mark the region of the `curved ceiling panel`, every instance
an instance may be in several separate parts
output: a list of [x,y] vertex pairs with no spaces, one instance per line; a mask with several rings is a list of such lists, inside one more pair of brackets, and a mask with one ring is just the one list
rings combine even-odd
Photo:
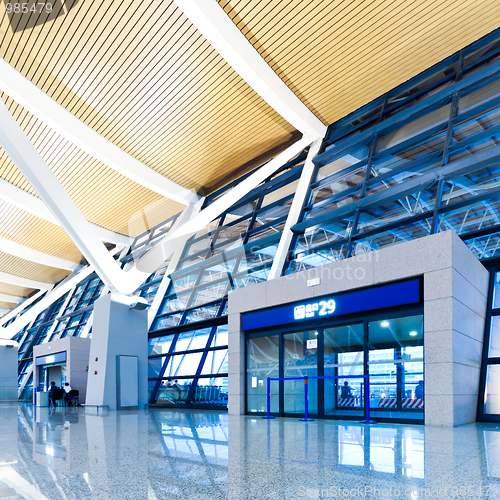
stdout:
[[377,0],[345,0],[341,1],[317,0],[307,1],[217,0],[220,4],[266,61],[303,102],[326,124],[330,124],[412,77],[498,27],[500,20],[500,3],[493,1],[472,2],[468,0],[441,1]]
[[10,295],[27,298],[37,291],[36,289],[22,287],[1,282],[0,283],[0,293]]
[[0,41],[0,56],[60,104],[106,138],[148,166],[182,186],[205,195],[245,168],[258,166],[263,160],[260,156],[281,148],[293,138],[294,129],[256,94],[205,40],[173,2],[132,0],[128,2],[112,0],[106,2],[80,2],[71,10],[38,26],[31,27],[26,18],[14,31],[5,15],[0,26],[4,34]]

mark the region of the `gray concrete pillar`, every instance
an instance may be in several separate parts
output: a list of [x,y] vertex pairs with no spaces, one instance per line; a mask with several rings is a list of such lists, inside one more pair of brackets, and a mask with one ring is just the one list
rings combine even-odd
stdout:
[[[113,294],[108,294],[98,299],[94,305],[94,318],[91,342],[86,405],[107,405],[111,411],[118,409],[119,388],[118,357],[123,368],[125,356],[130,362],[130,371],[135,362],[134,357],[137,357],[138,369],[138,407],[143,409],[147,402],[147,379],[148,357],[147,347],[148,339],[147,310],[135,310],[130,308],[134,298]],[[129,387],[135,384],[135,375],[122,372],[122,387],[124,382],[123,376],[130,378],[126,381]]]

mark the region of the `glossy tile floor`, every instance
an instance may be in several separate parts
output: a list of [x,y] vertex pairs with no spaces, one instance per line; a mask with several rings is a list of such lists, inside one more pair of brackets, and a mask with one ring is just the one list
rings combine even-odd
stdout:
[[214,412],[165,411],[159,410],[97,413],[95,409],[74,408],[36,409],[29,404],[0,405],[0,498],[51,499],[227,499],[374,498],[500,498],[500,426],[489,424],[473,424],[453,429],[403,425],[376,424],[371,426],[354,423],[323,421],[304,423],[294,419],[263,420],[255,417],[236,417]]

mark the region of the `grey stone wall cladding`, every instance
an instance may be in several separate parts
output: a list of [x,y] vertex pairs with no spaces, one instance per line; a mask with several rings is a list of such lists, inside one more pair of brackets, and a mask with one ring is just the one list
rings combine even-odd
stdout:
[[94,318],[93,335],[90,353],[90,362],[88,378],[86,404],[98,406],[107,405],[110,410],[116,410],[117,404],[117,386],[116,359],[117,355],[124,355],[137,356],[139,364],[138,370],[139,386],[139,408],[144,408],[147,403],[147,395],[148,345],[147,310],[139,311],[131,310],[128,305],[121,302],[121,298],[111,293],[98,299],[94,304]]
[[[78,337],[65,337],[65,338],[34,346],[33,353],[34,357],[38,357],[66,351],[67,355],[66,366],[67,379],[73,389],[79,390],[79,399],[81,404],[85,401],[87,385],[87,375],[86,368],[89,364],[89,356],[91,339]],[[38,371],[34,369],[34,387],[38,387]]]
[[[454,232],[448,231],[365,254],[324,266],[230,292],[228,312],[229,350],[229,401],[228,410],[231,415],[244,413],[245,381],[244,336],[241,331],[240,313],[324,295],[423,275],[424,285],[424,299],[425,425],[454,426],[475,421],[488,283],[488,272]],[[307,288],[307,280],[320,277],[321,284]]]

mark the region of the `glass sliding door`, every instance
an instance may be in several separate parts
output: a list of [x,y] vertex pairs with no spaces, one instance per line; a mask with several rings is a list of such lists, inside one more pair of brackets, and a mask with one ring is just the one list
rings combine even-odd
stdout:
[[[323,332],[324,344],[324,377],[363,376],[363,364],[364,360],[363,345],[363,323],[329,328],[325,328]],[[356,415],[363,416],[363,410],[364,378],[333,379],[325,378],[324,383],[324,414],[341,416]]]
[[[282,377],[300,377],[303,379],[295,380],[284,380],[283,388],[284,413],[298,413],[303,414],[305,410],[304,381],[303,377],[318,377],[318,339],[319,333],[317,329],[312,331],[298,332],[283,335],[283,373]],[[308,380],[308,392],[309,412],[316,414],[318,411],[318,404],[317,391],[318,383],[317,379]]]
[[423,375],[423,319],[421,315],[368,322],[368,358],[370,381],[370,407],[375,417],[406,419],[423,419],[424,403],[423,388],[424,384]]
[[[279,335],[247,339],[247,412],[267,412],[267,378],[279,378]],[[279,411],[279,400],[277,396],[279,389],[279,382],[273,381],[271,384],[271,393],[275,395],[271,400],[271,412],[276,413]]]
[[[366,417],[366,403],[368,399],[372,419],[394,419],[416,423],[424,421],[424,407],[423,318],[421,314],[394,318],[388,314],[387,319],[360,318],[357,322],[321,327],[315,329],[296,331],[272,331],[267,335],[259,333],[247,335],[246,344],[246,361],[247,413],[265,413],[267,409],[267,378],[280,378],[270,382],[270,412],[282,416],[302,416],[305,412],[305,388],[304,377],[308,378],[308,412],[316,418],[343,418],[361,421]],[[367,391],[367,376],[370,383]]]

